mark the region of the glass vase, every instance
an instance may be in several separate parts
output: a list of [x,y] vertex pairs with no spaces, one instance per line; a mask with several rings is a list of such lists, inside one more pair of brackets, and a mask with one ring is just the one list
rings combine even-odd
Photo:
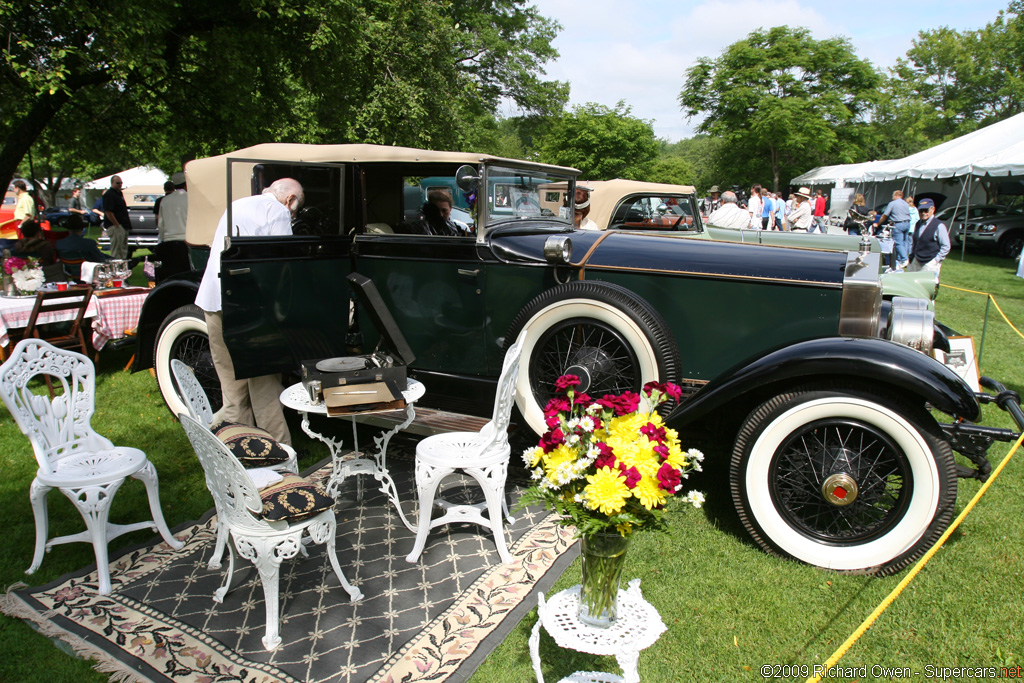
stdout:
[[609,628],[616,619],[619,584],[630,539],[616,533],[600,533],[581,537],[582,584],[580,592],[578,616],[581,622],[589,626],[599,628]]

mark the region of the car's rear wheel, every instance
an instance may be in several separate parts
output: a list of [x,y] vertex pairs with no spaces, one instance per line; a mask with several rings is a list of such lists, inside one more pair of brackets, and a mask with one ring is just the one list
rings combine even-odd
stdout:
[[738,436],[731,463],[732,496],[742,522],[756,542],[770,552],[824,568],[882,575],[897,572],[921,556],[950,524],[956,496],[956,470],[951,451],[934,420],[923,408],[910,405],[895,398],[843,390],[789,392],[768,400],[750,414]]
[[517,385],[516,401],[518,409],[531,428],[539,434],[545,432],[543,409],[549,399],[556,394],[555,380],[563,374],[574,374],[581,377],[580,390],[596,397],[641,389],[650,380],[675,381],[678,377],[680,362],[678,349],[665,321],[649,304],[624,288],[610,283],[595,281],[582,281],[561,285],[543,293],[530,302],[515,318],[505,341],[510,345],[524,328],[528,330]]
[[208,332],[203,311],[197,305],[189,304],[176,309],[163,321],[154,346],[154,368],[157,382],[164,400],[170,411],[175,415],[188,410],[185,400],[178,390],[171,369],[171,360],[178,359],[190,367],[205,390],[212,409],[215,413],[222,405],[220,386],[210,351]]

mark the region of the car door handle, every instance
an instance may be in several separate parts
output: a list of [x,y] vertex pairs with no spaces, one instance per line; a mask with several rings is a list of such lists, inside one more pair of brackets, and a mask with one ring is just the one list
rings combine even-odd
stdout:
[[250,273],[250,268],[246,267],[245,268],[233,269],[229,269],[228,272],[229,275],[239,275],[246,274]]
[[471,269],[463,269],[461,268],[457,271],[459,275],[472,276],[474,277],[479,275],[480,271],[479,269],[469,270]]

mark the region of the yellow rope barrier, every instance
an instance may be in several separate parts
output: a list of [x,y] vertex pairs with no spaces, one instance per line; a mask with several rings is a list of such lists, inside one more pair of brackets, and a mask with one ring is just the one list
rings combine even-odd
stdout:
[[[827,673],[863,635],[910,583],[944,544],[949,537],[958,527],[997,478],[1024,441],[1023,432],[1010,450],[965,508],[934,544],[899,583],[860,625],[829,658],[821,669],[822,673],[818,673],[807,679],[807,683],[819,683]],[[1020,336],[1024,338],[1023,334],[1013,325],[990,293],[947,285],[940,285],[951,289],[986,296],[994,304],[1006,323]]]
[[902,592],[942,546],[989,488],[1024,441],[1023,432],[1011,449],[961,513],[897,586],[875,609],[833,654],[826,662],[821,673],[807,679],[807,683],[818,683],[826,672],[836,664],[862,635],[870,628],[877,619]]
[[980,291],[947,285],[939,284],[943,287],[959,291],[986,296],[995,306],[1001,316],[1011,329],[1012,329],[1024,340],[1024,333],[1017,329],[1009,319],[1000,306],[994,296],[989,293]]

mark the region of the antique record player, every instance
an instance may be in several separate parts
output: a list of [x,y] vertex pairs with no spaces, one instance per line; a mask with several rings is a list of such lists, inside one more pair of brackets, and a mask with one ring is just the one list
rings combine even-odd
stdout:
[[381,337],[378,347],[370,354],[301,361],[302,381],[313,403],[326,403],[328,415],[341,415],[358,412],[400,409],[406,406],[402,393],[407,387],[407,366],[415,357],[372,281],[361,274],[352,273],[347,278],[361,305],[368,314]]

